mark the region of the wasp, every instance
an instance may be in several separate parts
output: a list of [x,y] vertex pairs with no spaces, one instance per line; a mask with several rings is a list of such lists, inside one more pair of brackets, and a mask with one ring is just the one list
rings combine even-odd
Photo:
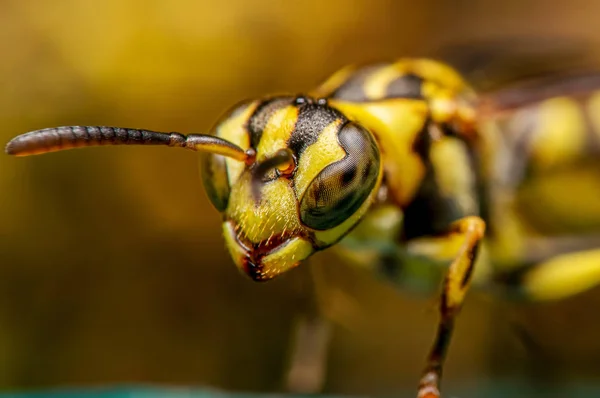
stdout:
[[[431,58],[406,58],[391,62],[343,68],[306,95],[280,95],[245,101],[231,108],[208,134],[165,133],[138,129],[95,126],[74,126],[43,129],[18,136],[5,145],[7,155],[26,156],[82,147],[106,145],[161,145],[200,151],[201,175],[207,196],[221,216],[224,240],[235,266],[254,281],[268,281],[298,266],[317,252],[333,248],[396,283],[410,258],[425,258],[445,264],[436,334],[418,386],[418,398],[439,398],[443,366],[454,325],[472,281],[499,286],[507,294],[537,300],[561,299],[586,290],[600,282],[600,249],[594,236],[600,229],[600,203],[594,193],[600,192],[600,90],[600,74],[593,72],[528,79],[480,94],[456,68]],[[489,278],[477,278],[478,270],[495,269]]]

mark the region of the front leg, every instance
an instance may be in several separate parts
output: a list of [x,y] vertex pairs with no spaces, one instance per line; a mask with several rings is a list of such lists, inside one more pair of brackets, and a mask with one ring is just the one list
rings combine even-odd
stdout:
[[445,241],[450,240],[458,236],[462,238],[463,242],[457,254],[451,264],[444,280],[440,308],[440,318],[436,337],[427,360],[427,364],[423,373],[418,390],[418,398],[440,398],[440,382],[447,350],[450,343],[456,317],[459,312],[469,286],[480,244],[484,236],[485,230],[485,223],[481,218],[474,216],[468,216],[453,223],[447,232],[442,237],[435,239],[437,244],[443,245]]
[[327,284],[322,269],[322,264],[317,259],[311,258],[299,273],[301,285],[301,293],[303,304],[294,324],[291,345],[291,349],[285,376],[284,385],[286,392],[294,394],[317,394],[322,391],[326,379],[327,357],[332,331],[332,326],[323,307],[323,296],[327,295]]

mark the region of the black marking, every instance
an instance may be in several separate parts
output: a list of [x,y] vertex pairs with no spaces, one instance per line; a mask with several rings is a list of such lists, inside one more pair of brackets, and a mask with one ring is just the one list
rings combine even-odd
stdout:
[[442,365],[449,347],[454,327],[454,320],[456,312],[446,306],[447,300],[445,292],[442,296],[442,319],[438,327],[438,329],[435,342],[429,357],[427,368],[436,373],[438,377],[441,375]]
[[384,67],[388,66],[390,64],[380,64],[376,65],[367,66],[357,71],[348,77],[346,81],[335,90],[329,97],[333,98],[351,102],[364,102],[369,100],[366,94],[365,89],[367,79]]
[[260,104],[258,106],[253,113],[248,122],[248,131],[250,135],[250,148],[257,148],[262,136],[262,134],[268,122],[275,112],[289,105],[294,101],[294,97],[276,97],[264,101]]
[[404,210],[403,239],[408,240],[422,236],[433,235],[438,235],[444,233],[450,223],[461,217],[456,214],[456,207],[451,206],[451,202],[442,197],[436,179],[435,170],[430,158],[430,152],[432,141],[429,131],[432,121],[426,121],[425,125],[422,130],[418,135],[413,145],[413,151],[419,155],[425,167],[425,174],[421,183],[414,197]]
[[251,191],[255,201],[258,205],[261,199],[260,190],[264,183],[280,177],[281,174],[277,167],[283,166],[287,166],[283,169],[295,168],[296,161],[293,155],[289,149],[285,148],[278,151],[273,155],[265,159],[259,163],[254,164],[251,168]]
[[469,259],[470,263],[469,267],[467,271],[463,276],[461,283],[461,289],[465,288],[469,282],[472,276],[475,267],[475,263],[479,250],[481,241],[479,239],[469,250],[466,254],[467,258]]
[[295,127],[291,134],[287,144],[298,160],[303,151],[309,146],[315,143],[326,127],[337,120],[342,120],[344,123],[347,119],[340,112],[330,107],[314,104],[305,104],[300,107]]
[[[404,210],[404,220],[402,238],[407,240],[423,236],[438,236],[444,234],[452,222],[469,215],[480,215],[480,209],[476,209],[475,214],[468,214],[460,208],[454,197],[443,196],[438,184],[435,169],[430,158],[430,151],[433,139],[430,133],[433,121],[428,121],[415,140],[413,149],[420,157],[425,167],[425,175],[414,197]],[[479,194],[474,186],[472,194],[477,196],[475,202],[479,204]],[[472,172],[476,172],[477,168],[472,167]],[[464,141],[465,145],[469,145],[468,141]],[[444,134],[449,133],[443,129]]]
[[[492,220],[491,213],[492,200],[491,193],[491,184],[490,180],[485,174],[482,165],[484,161],[482,153],[471,143],[465,139],[464,143],[466,146],[468,158],[470,165],[470,170],[474,173],[475,179],[475,189],[474,189],[477,201],[476,202],[479,206],[479,216],[486,224],[486,235],[491,237],[491,233],[496,227]],[[457,138],[462,139],[465,137],[457,134]]]
[[475,186],[474,190],[477,197],[479,215],[486,223],[487,236],[491,236],[491,232],[493,228],[491,217],[491,198],[490,181],[485,175],[482,167],[483,161],[482,154],[469,138],[460,133],[454,125],[442,123],[440,126],[443,133],[447,136],[459,139],[464,145],[467,152],[470,169],[475,179]]
[[400,280],[404,270],[403,264],[398,258],[395,253],[383,253],[379,259],[378,263],[378,268],[383,277],[384,277],[388,280],[397,281],[395,280]]
[[525,261],[520,263],[518,267],[509,270],[497,271],[493,277],[493,282],[498,286],[503,289],[503,293],[507,296],[511,296],[514,298],[522,298],[524,281],[529,272],[538,264],[534,262],[529,262]]
[[269,279],[264,277],[263,266],[260,262],[256,263],[248,258],[243,259],[243,268],[245,272],[252,280],[256,282],[261,282]]
[[[116,135],[115,133],[115,129],[108,127],[104,127],[100,129],[92,127],[82,127],[86,135],[90,141],[94,141],[100,143],[102,140],[103,135],[110,138],[108,140],[113,140]],[[137,138],[143,134],[142,133],[134,130],[129,134],[133,141],[141,141]],[[70,126],[71,133],[75,136],[75,128]],[[125,130],[123,129],[116,129],[119,130]],[[160,139],[165,137],[159,137]]]
[[345,170],[341,176],[340,183],[341,186],[345,186],[351,183],[355,178],[357,174],[357,168],[355,167],[351,167],[346,170]]
[[408,73],[397,78],[390,83],[389,84],[386,91],[386,98],[396,98],[419,99],[423,99],[422,88],[424,79],[416,74]]

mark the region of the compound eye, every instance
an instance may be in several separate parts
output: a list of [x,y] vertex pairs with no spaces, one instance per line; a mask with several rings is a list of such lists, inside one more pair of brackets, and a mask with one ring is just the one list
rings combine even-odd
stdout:
[[[207,195],[215,208],[220,212],[224,212],[227,208],[232,184],[243,170],[245,166],[243,162],[226,158],[225,156],[204,152],[199,152],[200,164],[200,169],[203,185]],[[246,123],[254,110],[255,101],[243,101],[233,107],[221,117],[212,129],[210,134],[230,142],[244,149],[248,148],[250,144],[248,141],[248,132],[246,128]]]
[[336,227],[355,213],[370,195],[376,186],[380,169],[380,154],[376,143],[371,133],[361,126],[349,122],[338,132],[338,142],[347,154],[344,158],[325,167],[310,183],[300,201],[300,219],[307,227],[317,230],[326,230]]
[[226,163],[226,159],[224,156],[207,153],[200,153],[201,173],[201,177],[206,193],[214,207],[220,212],[224,212],[226,210],[230,193],[230,188],[227,171]]

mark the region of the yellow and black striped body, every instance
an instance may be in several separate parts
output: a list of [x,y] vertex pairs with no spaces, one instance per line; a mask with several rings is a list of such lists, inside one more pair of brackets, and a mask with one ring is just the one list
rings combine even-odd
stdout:
[[[600,146],[599,94],[584,90],[582,95],[563,95],[561,84],[586,87],[598,80],[598,74],[547,81],[494,93],[494,105],[503,111],[490,113],[487,92],[479,97],[455,69],[430,59],[405,59],[395,62],[342,69],[307,96],[276,97],[246,102],[234,108],[212,132],[245,150],[255,150],[258,163],[285,147],[292,152],[297,166],[292,174],[282,179],[274,169],[261,187],[263,202],[253,201],[250,184],[252,166],[214,154],[204,155],[203,181],[216,208],[223,213],[226,242],[238,267],[257,280],[267,280],[295,266],[316,251],[335,245],[349,260],[355,260],[403,284],[420,283],[434,290],[445,273],[443,267],[423,272],[423,266],[448,262],[460,241],[433,249],[427,239],[444,234],[452,223],[469,216],[478,216],[488,225],[477,278],[487,283],[492,275],[491,267],[513,269],[549,258],[565,246],[545,238],[567,237],[566,241],[590,246],[600,241],[583,236],[600,230],[600,209],[594,192],[600,193],[598,153]],[[340,133],[345,125],[354,125],[370,143],[360,160],[351,160],[352,167],[332,166],[349,157],[350,141],[342,142]],[[316,176],[331,167],[338,167],[336,182],[313,184]],[[307,191],[318,214],[313,218],[303,210]],[[429,277],[430,281],[416,281],[412,274]],[[525,105],[519,102],[524,91]]]
[[[383,194],[359,227],[340,245],[346,250],[371,252],[370,256],[356,256],[395,278],[404,271],[403,278],[410,279],[410,256],[398,261],[398,246],[413,239],[442,233],[451,222],[470,215],[479,215],[487,224],[485,247],[490,252],[482,257],[479,269],[486,283],[491,275],[490,267],[501,273],[503,269],[524,271],[527,265],[541,262],[561,253],[600,247],[600,107],[600,91],[590,90],[600,86],[598,73],[546,77],[493,93],[494,105],[503,111],[489,114],[487,93],[477,97],[454,69],[431,60],[409,59],[392,63],[341,70],[315,92],[329,98],[331,104],[369,129],[380,144],[384,166]],[[432,282],[424,285],[434,289],[444,272],[439,270]],[[437,259],[448,259],[433,253]]]
[[366,67],[356,70],[346,69],[335,75],[317,90],[317,94],[327,96],[331,104],[348,116],[368,128],[380,144],[384,166],[384,178],[387,197],[383,200],[398,207],[403,213],[403,227],[402,238],[406,240],[421,236],[441,233],[452,222],[468,215],[481,215],[483,204],[479,187],[482,182],[477,151],[474,139],[474,93],[454,70],[440,63],[426,59],[408,59],[392,63]]
[[[401,273],[403,279],[410,279],[409,267],[423,268],[426,263],[403,260],[398,262],[398,253],[404,250],[405,244],[418,238],[443,234],[451,223],[468,216],[480,216],[486,221],[488,217],[488,191],[481,157],[479,133],[476,129],[475,107],[477,98],[472,90],[455,70],[441,63],[426,59],[404,59],[396,62],[356,68],[347,68],[334,75],[313,93],[314,97],[326,97],[330,104],[349,118],[366,127],[376,139],[381,150],[384,172],[383,183],[376,202],[356,229],[337,246],[347,259],[357,261],[364,266],[380,271],[397,281]],[[430,288],[435,289],[445,270],[437,266],[435,278],[401,283],[425,284]],[[428,274],[421,269],[412,274]]]

